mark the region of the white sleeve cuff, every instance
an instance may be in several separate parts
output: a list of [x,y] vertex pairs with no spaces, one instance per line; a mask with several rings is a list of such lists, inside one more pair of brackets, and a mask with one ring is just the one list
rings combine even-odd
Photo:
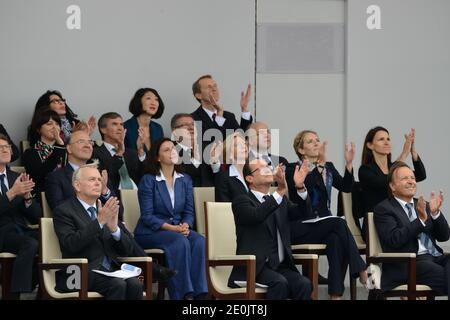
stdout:
[[242,112],[241,118],[242,117],[244,119],[249,121],[251,118],[251,112],[249,111],[245,112]]
[[306,200],[307,196],[307,190],[306,190],[302,192],[298,192],[297,190],[297,194],[303,199],[301,200]]

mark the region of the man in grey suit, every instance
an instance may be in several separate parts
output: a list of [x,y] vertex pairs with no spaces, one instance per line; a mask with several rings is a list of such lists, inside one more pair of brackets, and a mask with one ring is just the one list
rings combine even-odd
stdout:
[[[447,241],[450,236],[450,228],[440,208],[443,201],[443,195],[442,190],[437,197],[432,191],[429,202],[425,202],[422,195],[418,199],[414,198],[416,191],[416,182],[414,173],[404,162],[396,162],[391,167],[388,176],[390,197],[377,205],[374,209],[374,221],[380,240],[383,252],[399,252],[416,253],[417,284],[427,285],[440,294],[448,294],[450,269],[449,256],[444,254],[442,249],[437,245],[436,241]],[[385,263],[382,267],[381,290],[389,290],[407,282],[408,271],[406,263]]]
[[92,165],[85,165],[78,168],[74,173],[72,183],[77,195],[69,199],[57,207],[54,212],[54,228],[59,240],[63,258],[87,258],[89,271],[88,278],[88,290],[99,292],[107,299],[118,300],[126,299],[135,300],[143,299],[143,287],[137,277],[125,279],[109,277],[93,272],[93,270],[114,271],[120,269],[120,264],[116,258],[120,256],[124,257],[133,255],[134,246],[131,236],[119,228],[118,223],[119,201],[114,197],[109,198],[103,206],[99,199],[102,187],[102,178],[97,168]]

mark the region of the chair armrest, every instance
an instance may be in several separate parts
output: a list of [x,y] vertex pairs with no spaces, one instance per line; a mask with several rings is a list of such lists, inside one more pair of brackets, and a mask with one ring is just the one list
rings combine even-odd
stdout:
[[38,230],[39,228],[39,224],[28,224],[27,227],[33,230]]
[[293,258],[296,259],[301,259],[299,260],[306,259],[304,260],[309,259],[319,259],[319,256],[316,254],[293,254]]
[[42,264],[86,264],[88,263],[88,259],[86,258],[69,258],[65,259],[52,259],[48,262]]
[[254,255],[218,255],[214,257],[210,260],[224,261],[229,260],[256,260],[256,256]]
[[296,264],[299,264],[308,266],[307,271],[308,269],[308,274],[306,275],[310,280],[312,284],[312,288],[311,299],[313,300],[317,300],[318,298],[318,262],[319,256],[316,254],[293,254],[293,259]]
[[385,257],[389,258],[391,257],[408,258],[416,258],[416,254],[414,253],[386,253],[382,252],[384,253],[379,253],[373,257]]
[[118,260],[122,262],[152,262],[152,258],[150,257],[118,257]]

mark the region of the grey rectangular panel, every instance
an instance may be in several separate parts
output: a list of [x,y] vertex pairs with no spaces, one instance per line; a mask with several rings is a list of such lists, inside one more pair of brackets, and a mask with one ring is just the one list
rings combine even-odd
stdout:
[[344,24],[332,23],[319,23],[315,24],[295,23],[269,23],[265,24],[259,24],[257,28],[257,73],[344,73],[344,55],[345,41]]

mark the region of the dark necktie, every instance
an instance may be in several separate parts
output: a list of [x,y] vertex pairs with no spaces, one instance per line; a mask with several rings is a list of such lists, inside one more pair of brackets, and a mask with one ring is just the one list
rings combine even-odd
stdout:
[[215,113],[213,113],[212,117],[212,121],[215,122],[217,114]]
[[[105,254],[102,261],[102,266],[108,271],[112,270],[111,269],[111,265],[110,260]],[[90,207],[86,210],[88,210],[91,220],[95,220],[97,217],[97,211],[95,207]]]
[[[423,232],[419,234],[419,239],[424,246],[430,254],[436,257],[436,256],[440,256],[441,254],[436,248],[432,242],[431,239],[426,233]],[[412,210],[413,204],[409,203],[406,203],[405,205],[408,211],[408,215],[410,222],[413,218],[414,219]]]
[[6,193],[8,190],[7,185],[6,187],[5,181],[6,175],[4,174],[0,174],[0,178],[1,192],[3,195],[6,195]]

